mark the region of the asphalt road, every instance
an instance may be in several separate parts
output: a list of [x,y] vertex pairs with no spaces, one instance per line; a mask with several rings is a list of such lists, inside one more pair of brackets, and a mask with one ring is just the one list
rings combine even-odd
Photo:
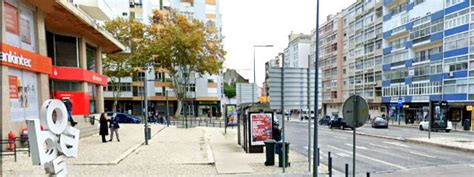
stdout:
[[[434,176],[426,174],[420,174],[423,170],[428,171],[423,173],[439,171],[439,176],[445,173],[449,176],[471,176],[474,172],[474,153],[471,153],[425,145],[358,135],[356,138],[356,170],[357,176],[362,176],[369,172],[374,176],[406,176]],[[349,170],[352,175],[352,130],[331,130],[326,126],[319,126],[319,144],[321,152],[321,162],[327,164],[328,151],[332,154],[333,169],[343,173],[345,170],[345,163],[349,164]],[[286,138],[291,144],[291,148],[301,154],[307,155],[308,125],[306,122],[290,122],[285,122],[286,126]],[[422,132],[413,128],[390,127],[389,129],[373,129],[369,127],[362,127],[361,131],[369,132],[379,134],[397,135],[409,137],[426,136],[427,132]],[[454,136],[458,135],[463,137],[472,138],[474,134],[456,133],[451,132],[448,136]],[[434,133],[434,136],[441,136],[447,134]],[[335,176],[342,176],[341,173],[335,172]],[[455,171],[448,171],[452,169]]]

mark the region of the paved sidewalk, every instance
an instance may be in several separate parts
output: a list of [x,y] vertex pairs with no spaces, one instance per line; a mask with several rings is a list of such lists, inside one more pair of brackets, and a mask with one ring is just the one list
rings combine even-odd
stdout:
[[[289,156],[291,164],[287,169],[286,173],[282,175],[282,168],[278,167],[278,156],[276,156],[276,166],[264,166],[265,153],[248,154],[243,151],[241,147],[237,145],[236,129],[229,129],[225,136],[222,128],[208,128],[200,127],[185,129],[173,126],[167,127],[160,125],[152,125],[152,138],[147,146],[143,145],[143,124],[128,125],[122,124],[120,132],[121,142],[115,142],[102,143],[98,134],[80,139],[79,155],[77,159],[67,159],[67,168],[70,176],[169,176],[227,176],[231,175],[244,176],[308,176],[306,158],[291,150]],[[18,158],[18,162],[14,162],[13,158],[3,157],[3,167],[2,176],[45,176],[43,166],[32,166],[31,160],[26,153],[21,153]],[[321,166],[319,171],[324,172],[325,166]]]

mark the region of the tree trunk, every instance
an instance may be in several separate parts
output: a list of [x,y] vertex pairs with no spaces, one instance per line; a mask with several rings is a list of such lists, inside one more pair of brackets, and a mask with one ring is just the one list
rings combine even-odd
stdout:
[[183,102],[182,101],[178,99],[177,102],[177,106],[176,111],[174,116],[175,118],[180,117],[180,115],[182,108],[182,104]]

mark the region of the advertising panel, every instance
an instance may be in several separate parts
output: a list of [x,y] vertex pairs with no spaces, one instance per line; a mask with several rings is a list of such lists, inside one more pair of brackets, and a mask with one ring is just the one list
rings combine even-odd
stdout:
[[[28,118],[38,118],[39,113],[38,98],[37,75],[32,72],[15,69],[9,69],[9,75],[10,97],[10,111],[11,121],[14,122],[24,121]],[[16,91],[13,90],[16,89]]]
[[250,119],[251,139],[251,145],[263,145],[265,140],[270,139],[272,139],[272,129],[273,115],[270,113],[251,113],[250,115]]
[[19,31],[18,12],[18,8],[11,4],[7,2],[3,2],[4,4],[4,12],[2,12],[4,16],[5,34],[5,41],[8,43],[17,47],[19,47]]
[[237,124],[237,116],[236,105],[226,105],[226,114],[227,122],[227,126],[236,126]]

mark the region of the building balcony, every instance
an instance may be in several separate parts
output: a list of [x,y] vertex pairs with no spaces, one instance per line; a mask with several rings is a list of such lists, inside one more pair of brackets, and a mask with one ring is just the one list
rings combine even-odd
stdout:
[[88,15],[95,19],[103,21],[111,20],[113,18],[112,14],[113,14],[111,7],[108,5],[106,1],[100,0],[76,0],[75,3],[77,3],[78,6],[79,4],[79,8],[86,12]]

